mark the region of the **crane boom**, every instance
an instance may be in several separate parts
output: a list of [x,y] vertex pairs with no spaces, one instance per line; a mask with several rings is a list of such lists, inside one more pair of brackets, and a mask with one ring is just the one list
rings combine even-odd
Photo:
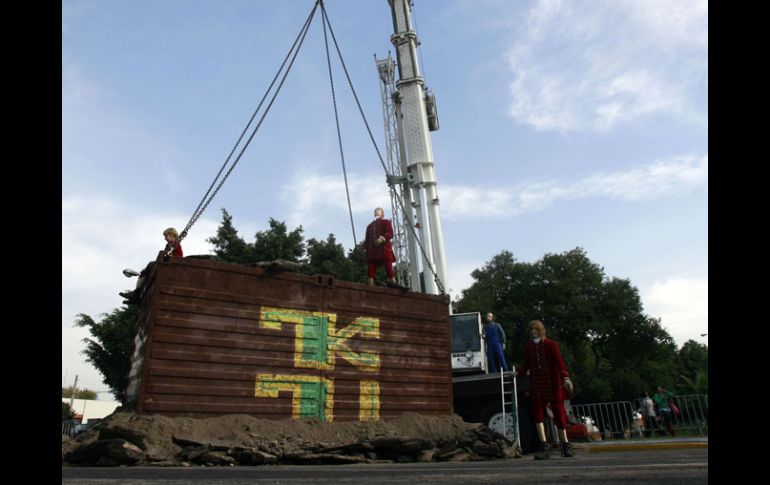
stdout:
[[[401,267],[409,271],[409,277],[401,283],[409,283],[413,290],[419,290],[419,266],[423,269],[425,292],[435,294],[448,292],[445,253],[430,133],[438,129],[438,119],[435,107],[435,98],[426,88],[420,71],[417,53],[417,35],[412,26],[411,2],[407,0],[388,0],[393,20],[394,30],[391,40],[396,50],[399,78],[391,95],[392,107],[384,105],[386,121],[386,135],[388,131],[388,109],[396,119],[398,149],[392,150],[399,158],[399,172],[390,172],[388,181],[392,192],[399,196],[406,214],[402,215],[404,223],[414,225],[419,233],[419,242],[414,231],[401,231],[406,242],[396,240],[410,257],[409,264]],[[387,60],[376,60],[381,82],[386,83],[383,69]],[[417,246],[422,246],[419,252],[421,265],[417,264]],[[384,104],[389,102],[383,94]]]

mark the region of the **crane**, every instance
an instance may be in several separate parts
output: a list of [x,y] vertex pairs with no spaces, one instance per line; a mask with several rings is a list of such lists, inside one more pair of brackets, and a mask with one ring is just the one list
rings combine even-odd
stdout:
[[[399,79],[395,81],[395,64],[389,53],[387,57],[375,60],[380,82],[388,164],[387,168],[393,214],[394,235],[391,241],[396,255],[396,274],[401,284],[410,286],[413,291],[420,291],[422,282],[425,293],[447,293],[447,269],[430,132],[439,129],[435,97],[427,87],[421,74],[417,52],[419,41],[413,26],[411,0],[388,0],[393,20],[394,30],[391,41],[396,50]],[[454,314],[450,303],[451,353],[453,377],[453,411],[469,421],[482,422],[512,439],[519,440],[515,371],[497,373],[487,365],[480,312]]]
[[435,97],[426,86],[421,74],[417,53],[418,39],[412,23],[411,0],[388,0],[393,18],[394,32],[390,39],[396,50],[399,79],[395,81],[395,68],[391,57],[375,60],[380,79],[389,169],[387,180],[390,188],[394,220],[394,233],[393,244],[398,263],[396,269],[401,284],[410,286],[415,292],[421,290],[420,273],[423,273],[424,292],[434,294],[447,293],[447,280],[446,261],[430,132],[439,128]]

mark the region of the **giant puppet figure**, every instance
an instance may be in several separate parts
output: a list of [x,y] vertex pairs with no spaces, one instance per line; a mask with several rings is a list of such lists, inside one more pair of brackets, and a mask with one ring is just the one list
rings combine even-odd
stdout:
[[368,271],[368,283],[374,286],[374,279],[376,275],[377,267],[381,265],[385,267],[389,286],[398,286],[396,282],[393,267],[395,260],[395,256],[390,242],[393,236],[393,229],[390,221],[384,218],[384,212],[382,208],[378,207],[374,211],[375,220],[367,226],[364,247],[367,255]]
[[[140,302],[147,276],[154,268],[156,262],[152,260],[138,275],[139,277],[137,281],[135,289],[131,291],[120,292],[119,295],[125,298],[124,304]],[[170,255],[167,254],[164,258],[165,261],[169,257],[183,257],[183,252],[181,244],[178,240],[179,234],[175,228],[169,227],[163,231],[163,235],[166,242],[164,253],[171,251]],[[123,272],[126,277],[136,276],[138,274],[135,271],[126,268]]]
[[522,366],[517,370],[517,375],[523,375],[529,372],[530,378],[530,392],[533,418],[540,442],[539,450],[535,455],[535,459],[546,459],[550,458],[543,424],[546,404],[550,403],[554,421],[559,431],[559,436],[561,443],[561,454],[565,457],[573,457],[574,453],[570,444],[567,439],[566,429],[567,425],[564,403],[565,395],[572,395],[573,386],[569,378],[569,374],[556,342],[546,337],[546,333],[543,323],[538,320],[530,321],[530,332],[531,338],[526,344],[524,350],[524,360]]

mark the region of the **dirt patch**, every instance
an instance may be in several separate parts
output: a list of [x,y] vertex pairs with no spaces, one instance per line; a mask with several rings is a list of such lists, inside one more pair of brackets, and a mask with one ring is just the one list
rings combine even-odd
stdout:
[[124,465],[234,465],[350,463],[391,461],[395,462],[480,460],[518,456],[515,445],[499,434],[480,424],[466,423],[458,416],[434,416],[406,413],[390,421],[368,422],[324,422],[316,420],[265,420],[246,415],[229,415],[207,418],[171,417],[117,412],[73,440],[62,435],[62,462],[69,465],[109,466]]

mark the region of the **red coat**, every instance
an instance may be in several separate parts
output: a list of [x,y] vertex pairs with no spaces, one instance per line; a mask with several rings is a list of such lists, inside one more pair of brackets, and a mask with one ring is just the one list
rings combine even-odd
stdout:
[[[391,263],[395,262],[395,255],[390,242],[393,236],[393,231],[391,223],[389,220],[382,218],[374,221],[367,226],[364,247],[367,254],[367,262],[386,263]],[[373,242],[381,235],[385,240],[384,243],[377,245]]]
[[558,344],[552,340],[544,337],[539,344],[535,344],[531,339],[526,343],[524,351],[524,362],[518,370],[516,375],[523,375],[530,370],[530,394],[533,399],[545,401],[562,401],[566,398],[563,386],[563,378],[570,376],[560,352]]
[[[181,245],[181,243],[177,243],[175,248],[174,249],[171,254],[172,257],[183,257],[183,251]],[[170,246],[171,245],[167,244],[165,250],[164,248],[164,252],[169,250]]]

